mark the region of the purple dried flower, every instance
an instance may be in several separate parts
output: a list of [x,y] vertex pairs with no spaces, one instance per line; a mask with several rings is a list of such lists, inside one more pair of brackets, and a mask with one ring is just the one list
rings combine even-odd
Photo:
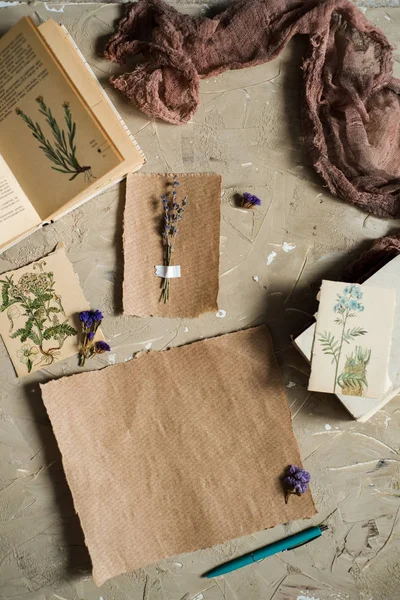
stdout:
[[250,209],[261,205],[261,201],[257,196],[253,195],[248,192],[244,192],[243,197],[242,203],[242,207],[245,208]]
[[109,345],[109,344],[104,341],[99,341],[95,343],[95,347],[94,350],[96,354],[101,354],[105,352],[109,352],[111,349]]
[[98,310],[94,310],[96,311],[92,311],[92,315],[93,321],[97,321],[98,322],[102,321],[104,317],[103,316],[102,312]]
[[286,468],[285,475],[283,478],[283,485],[285,489],[286,494],[285,498],[286,504],[291,493],[292,494],[300,495],[306,492],[308,488],[308,484],[311,478],[310,473],[300,467],[293,465],[291,465]]
[[81,313],[80,311],[79,317],[80,321],[85,324],[89,320],[91,319],[90,312],[88,311],[82,311]]
[[95,333],[93,332],[89,332],[88,335],[88,340],[91,341],[94,339]]

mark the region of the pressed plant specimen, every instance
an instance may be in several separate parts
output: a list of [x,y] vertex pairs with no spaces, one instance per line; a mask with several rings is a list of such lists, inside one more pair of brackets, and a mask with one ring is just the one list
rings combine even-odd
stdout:
[[[179,231],[178,224],[182,219],[188,203],[187,197],[184,197],[180,205],[177,201],[177,189],[179,182],[176,175],[174,176],[173,185],[172,197],[169,201],[167,194],[161,196],[164,214],[162,232],[162,238],[164,253],[164,266],[169,267],[172,263],[172,257],[175,245],[175,239]],[[170,278],[164,277],[161,284],[161,299],[165,303],[169,300],[170,292]]]
[[363,294],[359,285],[352,284],[345,287],[342,294],[337,294],[337,300],[332,310],[338,315],[334,322],[339,328],[340,333],[337,338],[332,332],[316,333],[321,344],[323,353],[332,356],[332,362],[335,366],[333,393],[337,391],[337,387],[341,388],[340,394],[362,396],[363,387],[368,385],[366,373],[366,368],[371,356],[371,351],[357,346],[352,354],[347,356],[343,371],[339,375],[339,368],[344,344],[350,345],[358,337],[368,333],[363,327],[347,327],[348,320],[355,317],[365,309],[361,301]]
[[[44,271],[45,261],[33,264],[33,269],[39,269],[38,273],[33,272],[23,274],[18,281],[14,281],[14,275],[7,276],[0,281],[2,301],[0,312],[6,311],[10,322],[10,337],[14,339],[19,338],[21,342],[21,347],[17,352],[17,356],[30,373],[34,364],[49,365],[53,363],[67,338],[78,333],[75,328],[71,326],[66,317],[61,298],[55,291],[54,273]],[[25,321],[22,327],[14,330],[16,320],[20,321],[21,317]]]
[[77,148],[75,143],[76,129],[76,124],[73,120],[69,102],[63,102],[64,116],[66,129],[60,127],[53,115],[51,110],[46,104],[42,96],[35,99],[39,106],[39,113],[43,116],[51,131],[54,139],[52,144],[44,133],[39,123],[35,122],[20,109],[16,108],[16,114],[21,117],[31,131],[33,136],[39,143],[39,147],[54,166],[50,167],[54,170],[69,175],[69,182],[82,174],[88,183],[93,177],[90,166],[81,166],[76,156]]
[[104,341],[94,341],[95,336],[98,329],[99,328],[104,317],[100,310],[95,310],[93,311],[84,311],[80,312],[79,317],[82,329],[81,338],[81,345],[79,353],[79,366],[84,366],[86,359],[91,358],[99,354],[102,354],[111,350],[110,346]]

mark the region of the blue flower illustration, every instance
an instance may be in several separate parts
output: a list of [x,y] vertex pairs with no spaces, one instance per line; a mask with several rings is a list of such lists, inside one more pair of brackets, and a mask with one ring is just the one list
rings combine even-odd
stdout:
[[366,386],[366,378],[365,374],[361,377],[360,373],[343,373],[339,375],[339,367],[340,359],[342,355],[343,345],[352,343],[358,337],[368,333],[362,326],[346,328],[349,317],[356,317],[358,312],[364,312],[364,306],[360,301],[363,296],[363,292],[358,284],[348,284],[343,289],[343,293],[336,293],[336,302],[333,306],[333,310],[337,315],[334,321],[340,328],[340,335],[338,340],[332,332],[318,333],[318,338],[322,345],[322,351],[326,354],[332,356],[332,363],[335,363],[334,389],[334,393],[338,384],[344,390],[349,383],[351,389],[359,386],[362,392],[362,387],[361,383],[365,381]]

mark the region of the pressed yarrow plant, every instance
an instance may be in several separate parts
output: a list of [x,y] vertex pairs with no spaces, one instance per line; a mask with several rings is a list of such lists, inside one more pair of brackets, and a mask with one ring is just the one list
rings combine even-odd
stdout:
[[[172,262],[172,257],[175,245],[175,239],[179,231],[178,224],[182,219],[188,203],[187,197],[184,197],[180,205],[177,201],[177,187],[180,185],[176,175],[174,176],[172,197],[169,201],[167,194],[163,194],[161,197],[164,214],[163,219],[162,239],[164,254],[164,266],[171,266]],[[161,284],[161,298],[166,304],[170,296],[170,278],[164,277]]]
[[50,128],[54,138],[54,145],[47,139],[39,123],[34,121],[19,108],[16,109],[16,114],[21,117],[31,131],[33,136],[39,143],[39,147],[50,161],[55,165],[51,167],[53,170],[70,175],[69,181],[74,180],[78,175],[83,174],[86,182],[89,182],[93,177],[90,166],[81,166],[76,156],[77,148],[75,143],[76,129],[76,124],[73,120],[69,102],[63,102],[64,118],[66,125],[66,129],[60,127],[53,115],[51,110],[46,104],[42,96],[35,99],[39,106],[39,113],[45,118],[46,122]]

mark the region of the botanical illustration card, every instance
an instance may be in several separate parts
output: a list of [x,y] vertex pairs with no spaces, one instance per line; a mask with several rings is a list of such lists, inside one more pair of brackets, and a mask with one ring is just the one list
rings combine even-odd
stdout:
[[311,361],[311,374],[308,389],[313,391],[328,392],[351,396],[362,396],[368,398],[379,398],[390,386],[388,370],[395,306],[395,290],[329,281],[323,281],[320,293],[320,300]]
[[0,332],[18,377],[23,376],[78,353],[78,315],[80,311],[90,309],[80,287],[78,278],[66,254],[64,246],[59,245],[55,252],[27,266],[0,275],[0,292],[2,301],[0,307]]

